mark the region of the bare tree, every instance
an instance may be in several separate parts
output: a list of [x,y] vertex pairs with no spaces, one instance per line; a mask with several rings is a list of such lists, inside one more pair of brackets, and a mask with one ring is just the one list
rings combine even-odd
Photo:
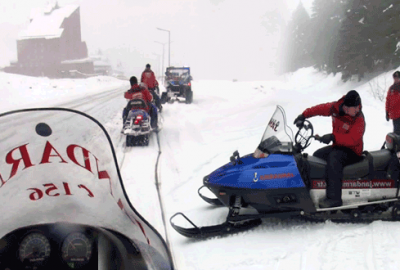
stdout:
[[388,88],[387,83],[386,74],[382,76],[378,76],[373,79],[369,81],[370,91],[375,99],[377,99],[384,102]]

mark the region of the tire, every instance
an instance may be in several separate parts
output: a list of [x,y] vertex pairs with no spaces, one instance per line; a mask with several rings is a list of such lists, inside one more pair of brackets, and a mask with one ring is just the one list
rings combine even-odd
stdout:
[[193,99],[193,91],[192,93],[191,89],[187,89],[186,92],[185,99],[186,97],[186,104],[191,104]]

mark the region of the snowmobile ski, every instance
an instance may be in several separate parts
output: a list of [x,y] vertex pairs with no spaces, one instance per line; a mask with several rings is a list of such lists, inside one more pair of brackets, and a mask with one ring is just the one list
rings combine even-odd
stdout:
[[[235,222],[229,222],[227,221],[221,224],[217,225],[201,227],[196,226],[195,224],[182,213],[178,212],[171,217],[170,222],[172,227],[178,232],[182,235],[189,238],[206,238],[216,236],[221,236],[229,234],[238,233],[236,232],[246,231],[259,225],[262,223],[261,219],[250,219],[245,221]],[[177,225],[172,222],[172,219],[178,215],[183,216],[188,222],[192,224],[194,228],[184,228]]]

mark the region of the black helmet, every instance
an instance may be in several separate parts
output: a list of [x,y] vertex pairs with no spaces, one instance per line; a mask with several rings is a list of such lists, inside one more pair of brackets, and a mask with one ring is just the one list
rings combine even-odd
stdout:
[[395,71],[393,74],[393,78],[400,78],[400,71]]
[[357,91],[353,90],[352,90],[348,92],[345,97],[344,102],[343,104],[348,107],[353,107],[357,106],[361,104],[361,99]]
[[147,63],[146,68],[150,68],[151,67],[149,63],[148,65]]
[[130,79],[130,82],[131,86],[132,86],[138,83],[137,78],[134,76],[133,75]]

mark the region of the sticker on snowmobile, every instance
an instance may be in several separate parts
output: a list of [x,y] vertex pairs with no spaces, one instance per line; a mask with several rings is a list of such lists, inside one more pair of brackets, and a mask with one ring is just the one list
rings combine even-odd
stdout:
[[369,189],[364,189],[360,190],[352,190],[348,191],[348,193],[350,196],[354,196],[356,198],[367,197],[371,196],[369,195],[371,194]]
[[280,122],[274,119],[271,119],[269,123],[269,126],[275,131],[277,131],[278,125],[279,127]]
[[[47,196],[56,197],[61,195],[62,196],[68,196],[73,195],[76,193],[71,193],[71,189],[69,183],[63,182],[63,191],[65,191],[61,193],[57,192],[58,188],[54,183],[42,184],[46,188],[45,193]],[[39,188],[34,187],[36,188],[29,188],[26,190],[31,190],[34,192],[31,192],[29,196],[30,200],[35,201],[42,199],[44,195],[44,192]],[[85,185],[82,184],[76,185],[79,189],[85,189],[89,197],[93,198],[94,196],[90,189],[88,189]],[[52,194],[49,193],[53,191],[54,193]]]
[[257,172],[255,172],[253,180],[253,182],[257,182],[258,181]]
[[368,189],[364,189],[360,191],[360,195],[363,197],[369,197],[371,195],[371,191]]
[[[392,179],[375,179],[371,180],[343,180],[342,183],[342,189],[361,189],[372,188],[376,189],[385,188],[393,188],[395,187],[394,180]],[[326,187],[326,182],[323,180],[312,180],[312,184],[311,185],[312,189],[325,189]]]
[[280,174],[274,174],[262,175],[260,176],[260,180],[279,179],[284,178],[290,178],[294,177],[294,174],[292,173],[282,173]]
[[[57,157],[60,159],[59,163],[64,164],[72,164],[77,165],[82,168],[92,173],[93,173],[92,169],[93,165],[90,160],[89,154],[93,156],[92,161],[96,165],[97,171],[97,175],[99,180],[106,178],[111,181],[107,171],[100,171],[99,166],[99,159],[94,155],[90,151],[83,147],[75,144],[71,144],[66,147],[66,152],[71,162],[67,162],[64,156],[64,159],[52,144],[48,140],[43,148],[43,152],[42,157],[39,164],[37,159],[35,164],[33,163],[31,157],[36,156],[31,153],[28,150],[27,144],[16,147],[7,153],[5,159],[7,164],[11,165],[9,178],[6,181],[0,174],[0,178],[1,182],[0,188],[4,186],[8,181],[22,171],[28,168],[36,166],[40,166],[44,164],[51,164],[50,157]],[[78,160],[75,149],[77,149],[79,154],[81,150],[81,158],[85,162],[82,164]],[[22,160],[24,168],[21,170],[19,170],[19,166]],[[14,152],[16,153],[17,157],[14,157]],[[112,188],[110,192],[112,195]],[[54,154],[50,153],[54,152]]]

